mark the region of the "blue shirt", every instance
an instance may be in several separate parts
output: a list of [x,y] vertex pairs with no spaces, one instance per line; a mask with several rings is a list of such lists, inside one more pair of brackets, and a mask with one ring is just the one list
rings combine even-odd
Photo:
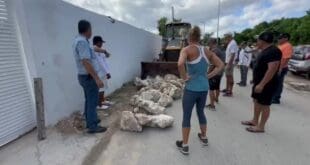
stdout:
[[88,41],[84,36],[80,35],[79,35],[74,39],[73,48],[73,54],[75,59],[78,72],[79,75],[87,75],[88,73],[85,68],[81,61],[84,59],[88,59],[91,63],[93,67],[93,68],[98,74],[99,68],[99,66],[92,48],[91,47]]

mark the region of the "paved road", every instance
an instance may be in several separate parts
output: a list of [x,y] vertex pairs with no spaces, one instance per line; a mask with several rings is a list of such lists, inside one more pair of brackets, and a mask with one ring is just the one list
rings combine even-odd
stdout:
[[193,114],[192,123],[192,130],[190,140],[190,156],[183,156],[175,147],[175,140],[181,138],[181,120],[182,110],[180,101],[175,102],[173,106],[167,110],[169,114],[175,117],[175,122],[173,127],[167,130],[149,129],[145,129],[144,132],[139,134],[119,131],[115,133],[106,149],[95,164],[100,165],[182,165],[190,164],[193,165],[287,165],[305,165],[310,163],[310,106],[309,93],[301,93],[292,90],[286,89],[284,93],[283,105],[272,106],[271,118],[268,123],[265,134],[252,134],[245,131],[245,127],[240,124],[240,120],[250,119],[252,114],[252,105],[250,97],[250,87],[243,88],[235,87],[235,96],[232,98],[221,98],[221,102],[218,106],[218,111],[214,112],[206,110],[209,128],[208,133],[210,144],[208,147],[202,147],[198,141],[197,137],[198,127],[198,122],[195,114]]

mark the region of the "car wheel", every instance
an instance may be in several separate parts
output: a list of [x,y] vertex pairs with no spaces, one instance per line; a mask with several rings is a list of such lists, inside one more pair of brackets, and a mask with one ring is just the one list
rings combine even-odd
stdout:
[[306,73],[306,78],[310,80],[310,73],[308,73],[307,75]]

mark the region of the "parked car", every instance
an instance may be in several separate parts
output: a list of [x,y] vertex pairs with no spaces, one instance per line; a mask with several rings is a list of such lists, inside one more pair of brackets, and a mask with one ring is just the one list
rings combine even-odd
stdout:
[[289,62],[289,70],[294,74],[305,74],[309,79],[310,77],[310,45],[307,45],[303,46],[299,46],[294,48],[294,53],[292,57]]

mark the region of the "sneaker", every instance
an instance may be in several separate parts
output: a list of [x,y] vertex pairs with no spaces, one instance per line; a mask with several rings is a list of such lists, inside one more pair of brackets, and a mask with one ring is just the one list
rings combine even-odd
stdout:
[[203,146],[208,146],[208,138],[207,137],[203,138],[201,134],[202,133],[198,133],[198,137]]
[[224,89],[219,92],[225,93],[229,90],[226,89]]
[[222,95],[225,97],[232,97],[233,95],[234,94],[230,93],[227,92]]
[[216,111],[216,109],[214,105],[208,104],[210,105],[206,105],[206,109],[207,108],[212,111]]
[[106,112],[104,112],[101,114],[105,117],[111,116],[110,115],[110,114]]
[[106,105],[101,105],[103,106],[97,106],[97,109],[100,110],[106,110],[110,107]]
[[97,128],[93,129],[89,129],[88,132],[89,134],[102,133],[106,132],[107,130],[107,128],[105,127],[98,126]]
[[115,104],[115,102],[109,101],[106,101],[102,102],[102,104],[107,106],[111,106]]
[[272,100],[272,104],[280,104],[280,101],[278,100]]
[[176,145],[182,154],[187,155],[189,155],[189,147],[187,146],[183,146],[183,141],[176,141]]

